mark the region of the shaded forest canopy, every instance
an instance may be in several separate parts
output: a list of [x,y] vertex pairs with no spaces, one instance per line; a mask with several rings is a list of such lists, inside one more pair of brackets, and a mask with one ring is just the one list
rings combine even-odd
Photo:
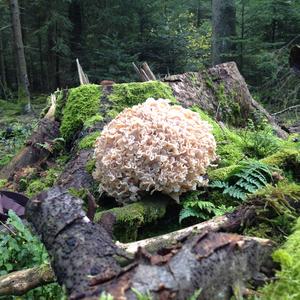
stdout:
[[[197,71],[211,65],[212,6],[218,6],[218,1],[202,0],[179,1],[175,0],[144,0],[140,1],[122,0],[105,1],[101,0],[43,1],[19,1],[22,30],[30,87],[31,92],[44,92],[77,85],[78,81],[76,70],[75,58],[79,58],[81,63],[92,82],[97,83],[104,79],[110,79],[120,83],[137,80],[130,63],[147,61],[156,75],[163,77],[167,74],[177,74],[187,71]],[[230,46],[221,60],[234,60],[250,86],[263,102],[284,108],[287,104],[294,104],[299,97],[299,88],[294,89],[297,82],[290,76],[288,62],[289,45],[299,43],[300,11],[300,1],[274,0],[252,1],[239,0],[221,1],[230,6],[230,19],[224,19],[224,24],[230,21],[229,30],[223,30],[230,42]],[[1,0],[0,5],[0,82],[0,96],[12,97],[11,92],[17,89],[16,68],[9,7],[6,1]]]

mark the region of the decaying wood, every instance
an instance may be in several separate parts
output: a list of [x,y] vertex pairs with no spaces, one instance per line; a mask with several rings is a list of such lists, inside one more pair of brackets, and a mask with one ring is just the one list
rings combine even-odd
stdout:
[[39,123],[38,127],[27,142],[25,147],[19,152],[7,166],[0,170],[0,179],[6,179],[11,180],[16,172],[24,168],[30,166],[32,167],[46,159],[50,155],[50,151],[42,145],[51,145],[54,139],[59,136],[59,125],[56,121],[45,118],[43,118]]
[[288,129],[290,133],[300,133],[300,122],[296,122],[296,123],[289,127]]
[[[244,226],[249,226],[258,222],[258,218],[257,211],[266,206],[266,202],[262,199],[254,198],[253,200],[237,208],[234,212],[221,216],[215,217],[210,220],[185,228],[181,230],[155,237],[131,243],[123,244],[125,243],[116,242],[116,246],[125,251],[130,256],[137,252],[139,248],[145,249],[150,253],[157,253],[161,249],[170,249],[191,235],[201,234],[204,232],[217,232],[222,231],[231,232],[240,232]],[[102,224],[111,237],[112,232],[110,227],[113,223],[115,220],[102,223]],[[48,274],[51,274],[50,267],[48,264],[45,268],[49,268]],[[269,206],[268,210],[264,209],[266,215],[271,209]],[[18,278],[19,273],[13,274],[14,278]],[[0,277],[0,287],[2,284],[3,277]],[[15,290],[15,287],[11,286],[9,290]],[[297,205],[292,200],[290,205]],[[55,280],[54,272],[51,280]],[[15,284],[11,280],[10,284]],[[32,285],[32,288],[37,287],[37,286]],[[289,202],[289,198],[285,200]],[[42,278],[38,282],[42,282]],[[106,215],[111,216],[111,213]],[[24,290],[25,293],[28,290]],[[0,296],[2,295],[0,291]]]
[[[288,134],[278,126],[274,118],[258,103],[252,97],[245,81],[234,62],[221,64],[202,72],[191,72],[167,77],[163,80],[170,85],[177,100],[185,107],[197,105],[212,116],[216,116],[217,121],[225,121],[230,124],[236,126],[245,125],[245,120],[254,115],[261,115],[267,119],[273,127],[279,137],[286,138]],[[228,119],[229,115],[232,118]]]
[[22,295],[34,288],[50,283],[54,282],[56,280],[55,275],[53,271],[49,265],[42,265],[42,266],[14,272],[4,275],[0,277],[0,296],[16,295]]
[[[191,234],[199,234],[202,232],[207,231],[216,232],[220,230],[234,231],[238,229],[242,221],[242,217],[244,210],[240,213],[228,214],[228,216],[224,216],[216,217],[208,221],[197,224],[181,230],[155,237],[130,243],[123,244],[125,243],[116,242],[116,245],[130,255],[132,255],[137,252],[139,248],[143,248],[152,253],[156,253],[159,249],[170,248]],[[11,273],[12,278],[16,279],[8,281],[5,275],[0,278],[0,296],[7,295],[4,289],[1,289],[1,285],[6,287],[11,291],[11,295],[14,295],[14,291],[18,289],[18,295],[24,294],[28,291],[27,286],[31,286],[31,288],[37,287],[44,283],[50,283],[55,281],[56,279],[50,265],[47,265],[39,267]],[[31,280],[30,275],[24,279],[23,272],[27,274],[36,273],[36,280],[30,283],[26,283],[27,280]],[[111,229],[112,228],[106,227],[107,221],[103,225],[110,235],[112,234]],[[21,280],[25,281],[22,287],[26,287],[21,291],[21,286],[17,282]],[[49,274],[48,281],[44,281],[43,278],[44,274]],[[42,269],[45,273],[35,271]],[[244,216],[243,221],[248,222]],[[247,217],[251,216],[248,212]]]
[[142,65],[141,69],[143,69],[150,81],[151,80],[156,80],[156,78],[154,74],[147,63],[148,62],[144,62]]
[[183,238],[170,248],[160,249],[156,255],[152,255],[142,248],[139,249],[134,260],[126,267],[121,268],[114,256],[127,257],[126,253],[113,243],[110,236],[101,224],[92,224],[81,209],[81,200],[69,195],[66,190],[57,187],[41,194],[28,204],[26,212],[28,220],[32,223],[42,239],[53,261],[53,269],[60,284],[65,284],[68,292],[72,299],[97,299],[103,290],[112,294],[117,299],[124,297],[128,299],[137,299],[132,291],[132,287],[143,293],[149,292],[154,299],[186,299],[196,290],[202,287],[203,291],[199,299],[216,299],[216,289],[225,296],[221,299],[229,299],[232,287],[250,279],[258,272],[263,263],[269,256],[272,246],[270,241],[223,233],[205,232]]
[[140,79],[140,80],[145,82],[148,81],[157,80],[154,74],[151,70],[149,66],[145,61],[139,69],[135,63],[132,63],[135,71]]
[[[46,119],[53,120],[55,119],[55,115],[56,103],[56,96],[54,92],[52,95],[51,93],[50,100],[51,102],[50,107],[45,116]],[[58,89],[57,91],[59,91]]]
[[292,110],[300,108],[300,104],[292,106],[291,106],[282,110],[272,114],[274,116],[276,116],[290,110]]
[[82,68],[79,62],[79,61],[78,57],[76,60],[77,68],[80,84],[81,85],[89,84],[90,83],[87,75],[84,73]]
[[78,152],[79,153],[74,153],[74,155],[71,159],[67,164],[59,178],[56,185],[66,188],[75,188],[76,190],[87,189],[91,188],[93,181],[92,175],[86,171],[86,165],[89,160],[93,158],[93,149],[85,149]]

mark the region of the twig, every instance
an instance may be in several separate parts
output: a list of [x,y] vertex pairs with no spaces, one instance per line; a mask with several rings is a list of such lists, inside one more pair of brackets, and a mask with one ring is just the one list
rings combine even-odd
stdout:
[[287,108],[278,112],[272,114],[272,116],[277,116],[275,115],[281,114],[289,110],[290,110],[300,107],[300,104],[296,105],[295,105]]

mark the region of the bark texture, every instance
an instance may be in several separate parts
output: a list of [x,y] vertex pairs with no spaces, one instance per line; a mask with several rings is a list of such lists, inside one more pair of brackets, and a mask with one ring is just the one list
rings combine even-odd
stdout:
[[4,49],[3,45],[1,29],[0,32],[0,77],[0,82],[1,84],[0,89],[3,89],[4,95],[5,93],[5,88],[7,84],[6,81],[6,71],[4,55]]
[[235,0],[212,0],[212,23],[213,27],[212,45],[212,58],[213,66],[229,60],[231,50],[234,50],[234,44],[231,38],[236,35],[236,17]]
[[45,160],[49,156],[50,152],[40,145],[47,143],[50,145],[53,140],[59,136],[59,125],[56,121],[52,121],[48,119],[42,119],[39,124],[38,128],[32,135],[29,141],[27,141],[26,145],[13,159],[7,166],[0,170],[0,179],[5,179],[12,180],[15,174],[22,169],[26,167],[31,166],[32,167]]
[[41,266],[29,269],[14,272],[0,277],[0,296],[4,296],[15,295],[15,296],[22,295],[32,289],[55,281],[55,276],[53,271],[48,264],[43,266]]
[[72,158],[67,164],[63,172],[60,176],[58,180],[57,184],[65,188],[70,188],[72,187],[78,190],[91,188],[93,181],[92,175],[86,171],[86,165],[89,160],[93,158],[93,149],[85,149],[87,150],[82,150],[75,154]]
[[13,32],[13,40],[15,48],[16,54],[16,59],[17,73],[19,89],[21,88],[30,102],[29,84],[28,76],[27,71],[27,67],[25,57],[24,47],[23,43],[22,32],[20,17],[20,13],[18,0],[9,0],[11,15],[12,24]]
[[144,294],[149,293],[155,299],[187,299],[197,289],[203,289],[198,299],[230,299],[233,287],[237,285],[242,286],[244,282],[254,277],[260,270],[262,264],[268,260],[272,246],[271,241],[224,233],[217,233],[205,231],[199,234],[184,237],[170,248],[160,249],[156,255],[152,255],[140,247],[133,262],[122,268],[117,261],[116,256],[126,257],[125,253],[113,243],[109,234],[101,224],[93,224],[86,217],[81,208],[81,200],[71,196],[63,189],[57,187],[42,193],[37,198],[29,202],[27,206],[27,217],[41,236],[44,243],[52,258],[52,265],[59,282],[65,285],[71,299],[98,299],[103,290],[111,294],[117,299],[138,299],[132,289],[133,288]]
[[245,126],[245,121],[249,118],[255,118],[261,115],[268,119],[279,137],[286,138],[288,134],[278,126],[274,118],[258,103],[253,99],[245,81],[234,62],[221,64],[202,72],[191,72],[167,77],[164,81],[170,85],[177,100],[185,107],[196,105],[219,121],[226,122],[234,126]]

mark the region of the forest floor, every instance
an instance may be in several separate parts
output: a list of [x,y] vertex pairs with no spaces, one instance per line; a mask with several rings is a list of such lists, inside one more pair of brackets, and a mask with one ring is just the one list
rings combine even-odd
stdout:
[[47,103],[47,96],[43,95],[38,95],[32,99],[32,105],[34,110],[34,114],[25,113],[24,109],[24,105],[15,101],[10,101],[0,100],[0,168],[8,163],[15,154],[21,149],[25,142],[31,134],[33,129],[37,126],[39,118],[40,113],[45,107]]
[[[50,155],[46,165],[34,168],[27,168],[28,173],[20,173],[23,177],[18,178],[11,187],[13,191],[18,191],[31,198],[43,190],[50,189],[57,181],[59,185],[65,184],[70,194],[84,200],[86,210],[89,198],[86,190],[91,190],[94,197],[99,196],[99,205],[93,221],[98,222],[104,211],[116,214],[116,225],[113,229],[115,238],[119,241],[125,243],[151,237],[204,221],[231,212],[238,207],[247,195],[249,207],[257,206],[256,213],[257,220],[239,228],[239,234],[271,239],[280,247],[291,233],[299,215],[299,209],[292,207],[293,201],[299,199],[299,145],[294,141],[299,139],[295,134],[285,141],[278,138],[268,124],[264,122],[256,126],[250,122],[245,128],[222,127],[201,110],[194,108],[201,118],[208,121],[213,126],[213,132],[218,144],[218,153],[222,158],[218,167],[209,170],[208,175],[213,184],[206,189],[183,195],[181,205],[173,203],[167,206],[161,198],[161,207],[148,202],[134,203],[125,207],[120,207],[115,203],[110,203],[109,208],[105,206],[110,199],[100,198],[96,183],[88,181],[88,186],[83,188],[67,187],[70,177],[79,181],[85,178],[89,179],[95,165],[95,160],[91,159],[96,138],[93,130],[99,130],[101,123],[106,118],[95,114],[99,109],[99,88],[92,85],[72,89],[68,96],[62,93],[60,100],[73,94],[75,99],[86,106],[87,101],[97,100],[95,108],[83,123],[87,126],[80,134],[74,128],[71,134],[79,139],[73,142],[72,151],[66,151],[66,147]],[[25,114],[20,104],[0,100],[0,169],[8,163],[24,145],[29,138],[33,130],[41,126],[40,115],[47,103],[47,97],[42,95],[33,99],[33,106],[35,113],[31,115]],[[31,242],[23,249],[23,240],[21,240],[20,265],[5,264],[5,272],[15,271],[34,266],[40,266],[49,261],[45,248],[28,233]],[[244,190],[244,198],[229,197],[217,183],[227,184],[227,188],[236,186],[236,179],[247,174],[246,182],[250,186],[253,179],[262,189],[250,197]],[[21,299],[63,299],[64,292],[58,284],[54,283],[30,291]],[[289,265],[286,274],[276,287],[276,296],[273,292],[274,287],[267,287],[265,294],[261,299],[280,299],[278,291],[293,270]],[[65,108],[61,123],[66,120],[69,112],[71,116],[80,115],[82,109],[76,106],[74,112],[71,106]],[[115,87],[115,93],[123,90],[122,99],[127,99],[126,95],[132,90],[125,84]],[[252,171],[263,173],[263,187],[256,178],[251,177]],[[0,242],[0,252],[8,252],[14,262],[15,252],[2,247]],[[147,92],[138,90],[139,100]],[[76,162],[77,157],[82,158],[84,165]],[[20,224],[10,216],[11,222],[15,222],[18,229]],[[4,189],[9,186],[2,180]],[[64,138],[60,137],[55,139],[65,142]],[[291,123],[285,117],[283,123]],[[72,176],[63,176],[69,172]],[[73,126],[73,119],[68,126]],[[140,88],[142,84],[134,84]],[[290,258],[296,259],[298,254]],[[100,100],[105,100],[105,94]],[[13,243],[16,237],[11,237]],[[33,254],[28,259],[28,253]],[[5,260],[10,262],[10,257]],[[194,208],[191,214],[187,214]]]

